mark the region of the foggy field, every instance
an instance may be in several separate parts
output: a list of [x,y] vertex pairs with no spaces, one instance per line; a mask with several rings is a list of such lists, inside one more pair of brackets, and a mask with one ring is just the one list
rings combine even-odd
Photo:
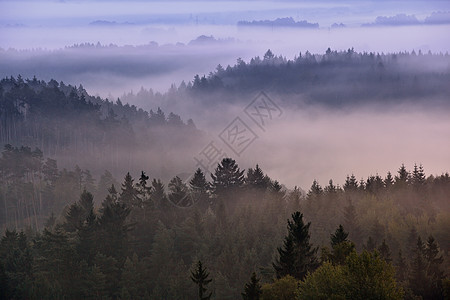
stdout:
[[0,0],[0,299],[447,299],[450,294],[450,43],[450,1],[439,0],[327,1],[228,1],[18,0]]

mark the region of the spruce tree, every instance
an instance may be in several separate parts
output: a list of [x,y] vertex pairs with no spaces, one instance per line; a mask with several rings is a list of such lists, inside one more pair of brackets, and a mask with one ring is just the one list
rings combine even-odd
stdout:
[[193,178],[190,180],[189,185],[192,192],[193,197],[196,202],[200,202],[202,204],[207,204],[205,203],[208,199],[209,183],[208,183],[204,174],[200,168],[198,168],[194,174]]
[[194,271],[191,271],[191,279],[194,283],[198,285],[198,299],[201,300],[208,300],[210,299],[212,294],[211,291],[207,296],[206,294],[207,290],[206,286],[212,281],[212,279],[208,279],[209,275],[209,274],[203,266],[200,260],[196,263],[196,267]]
[[138,192],[135,187],[134,184],[134,180],[130,174],[129,172],[128,172],[125,177],[122,185],[121,192],[118,200],[128,206],[129,208],[134,207],[139,207],[140,205],[139,201]]
[[215,171],[211,176],[213,181],[212,186],[213,193],[218,197],[224,197],[228,195],[231,195],[244,185],[244,170],[241,171],[236,163],[236,161],[230,158],[224,158],[221,163],[219,163]]
[[265,175],[257,163],[256,168],[252,169],[252,168],[248,169],[247,173],[247,177],[245,178],[245,182],[248,187],[251,188],[255,189],[264,190],[268,188],[270,183],[269,177],[265,176]]
[[253,272],[251,276],[250,282],[245,284],[244,291],[245,292],[241,294],[243,299],[244,300],[259,300],[262,293],[261,287],[262,287],[260,283],[259,284],[260,279],[257,277],[255,272]]
[[394,184],[394,180],[392,175],[391,172],[388,172],[386,178],[384,180],[384,185],[386,189],[390,189],[393,185]]
[[276,263],[273,264],[278,279],[286,275],[290,275],[300,280],[304,279],[307,273],[315,270],[319,266],[316,254],[317,254],[318,248],[313,248],[311,243],[309,242],[310,238],[309,229],[311,223],[304,224],[303,215],[298,211],[292,214],[292,221],[288,219],[288,234],[285,239],[283,248],[278,248],[278,252],[280,256]]
[[344,231],[344,229],[342,225],[339,225],[338,229],[336,230],[334,234],[331,235],[331,245],[334,246],[346,241],[347,241],[348,233]]
[[344,229],[342,225],[339,225],[334,234],[331,234],[330,238],[331,248],[332,246],[332,251],[329,255],[328,259],[332,262],[333,265],[343,265],[346,259],[355,248],[355,246],[352,242],[347,239],[348,233]]
[[347,192],[352,192],[357,191],[358,187],[358,183],[354,174],[350,175],[352,176],[347,176],[344,186],[344,191]]
[[395,185],[399,187],[403,187],[407,185],[408,184],[410,179],[410,175],[403,163],[398,171],[398,175],[396,176],[395,177]]

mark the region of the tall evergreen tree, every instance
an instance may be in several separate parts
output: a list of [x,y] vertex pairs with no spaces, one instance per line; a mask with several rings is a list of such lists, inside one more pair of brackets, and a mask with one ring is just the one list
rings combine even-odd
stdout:
[[333,265],[344,265],[346,258],[355,250],[355,246],[352,242],[348,240],[348,233],[344,229],[342,225],[339,225],[334,234],[331,234],[330,238],[331,248],[332,246],[332,251],[329,255],[328,259],[332,262]]
[[222,197],[227,195],[231,195],[244,185],[244,170],[241,171],[236,163],[236,161],[230,158],[224,158],[218,165],[214,172],[211,176],[213,181],[212,186],[213,193],[218,197]]
[[198,285],[198,299],[201,300],[209,300],[211,297],[212,293],[206,294],[207,290],[206,286],[212,281],[212,279],[208,279],[209,275],[209,274],[203,266],[200,260],[196,263],[196,267],[194,271],[191,271],[191,279],[194,283]]
[[305,224],[303,220],[303,215],[298,211],[292,214],[292,221],[288,219],[288,234],[285,239],[283,248],[279,247],[278,250],[280,256],[276,263],[273,264],[278,279],[286,275],[290,275],[300,280],[304,278],[308,272],[314,271],[319,266],[316,254],[317,254],[318,248],[314,248],[310,242],[309,228],[311,224],[310,222]]
[[400,187],[402,187],[406,186],[409,182],[410,178],[410,174],[409,173],[406,169],[406,168],[403,163],[398,171],[398,175],[395,176],[395,184]]
[[121,188],[121,192],[119,197],[119,201],[131,208],[134,207],[140,207],[140,204],[138,192],[135,187],[134,184],[134,180],[130,174],[129,172],[128,172],[125,177]]
[[247,186],[251,188],[260,190],[264,190],[268,188],[270,183],[270,179],[266,176],[265,175],[261,169],[258,164],[257,164],[255,168],[254,169],[250,168],[248,169],[246,179],[245,177],[245,182]]
[[201,203],[202,204],[206,204],[207,201],[209,197],[208,193],[209,189],[209,183],[208,183],[204,174],[200,168],[198,168],[194,174],[193,178],[190,180],[189,184],[194,200]]
[[168,197],[171,202],[176,205],[185,205],[189,204],[190,200],[189,196],[188,195],[188,190],[186,184],[177,176],[176,176],[169,182],[168,187],[170,192]]
[[384,180],[384,185],[386,189],[390,189],[393,185],[394,183],[394,179],[391,173],[392,172],[388,172]]
[[344,186],[344,190],[345,192],[349,192],[356,191],[358,188],[358,183],[356,178],[354,174],[350,175],[352,176],[347,176]]
[[250,282],[245,284],[244,291],[245,292],[241,294],[243,299],[244,300],[259,300],[262,293],[261,287],[262,287],[260,283],[259,284],[260,279],[257,276],[255,272],[253,272],[251,276]]

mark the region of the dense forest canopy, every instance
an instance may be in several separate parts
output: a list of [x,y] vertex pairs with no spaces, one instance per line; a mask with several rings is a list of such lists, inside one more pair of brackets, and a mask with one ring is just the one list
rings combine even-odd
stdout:
[[254,57],[248,63],[239,58],[234,66],[217,66],[216,70],[202,76],[196,75],[192,81],[187,84],[183,82],[177,87],[173,85],[164,95],[143,89],[136,94],[124,94],[122,98],[132,103],[161,102],[161,98],[181,103],[187,99],[211,105],[215,98],[234,103],[250,98],[253,94],[262,90],[278,96],[288,105],[298,106],[306,103],[313,104],[322,104],[334,107],[349,107],[365,104],[397,104],[402,102],[411,103],[436,103],[448,105],[450,74],[450,55],[446,54],[405,52],[387,54],[368,52],[359,53],[351,49],[344,51],[336,51],[328,48],[324,54],[300,53],[293,59],[288,59],[269,50],[261,57]]
[[72,167],[76,164],[83,166],[91,165],[90,170],[99,175],[106,169],[119,174],[128,169],[138,170],[144,161],[148,164],[154,164],[154,169],[161,170],[165,164],[170,165],[169,159],[156,158],[152,153],[164,153],[174,149],[175,143],[187,149],[192,146],[193,141],[201,141],[202,134],[191,119],[184,123],[180,116],[171,112],[167,115],[159,108],[148,112],[127,103],[123,104],[119,99],[115,102],[88,95],[82,86],[76,87],[52,80],[48,82],[35,79],[24,79],[19,76],[18,78],[11,77],[0,80],[0,143],[18,146],[38,147],[45,155],[56,159],[64,166]]
[[[234,159],[226,158],[218,166],[209,180],[199,168],[190,182],[183,182],[176,176],[166,185],[159,179],[152,179],[143,172],[137,178],[127,173],[121,184],[107,171],[97,184],[88,170],[59,170],[55,160],[48,159],[38,172],[32,165],[43,160],[41,151],[7,146],[2,153],[0,196],[2,204],[2,227],[7,228],[0,243],[0,279],[4,298],[54,299],[109,298],[193,299],[200,295],[223,299],[252,299],[255,294],[263,299],[277,299],[299,295],[300,299],[309,299],[317,294],[356,299],[412,299],[418,295],[426,299],[443,299],[448,290],[448,277],[450,242],[448,234],[450,182],[449,173],[436,176],[426,175],[423,165],[414,165],[410,172],[403,164],[397,171],[384,176],[368,176],[366,180],[359,180],[352,174],[338,185],[332,180],[323,187],[315,179],[306,195],[298,189],[284,190],[279,182],[267,176],[259,166],[242,171]],[[186,197],[193,199],[193,205],[186,207],[177,206]]]

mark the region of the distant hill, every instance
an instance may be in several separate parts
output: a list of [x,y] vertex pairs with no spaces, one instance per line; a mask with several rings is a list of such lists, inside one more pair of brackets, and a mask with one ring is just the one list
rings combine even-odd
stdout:
[[236,24],[239,26],[254,26],[275,27],[285,27],[308,28],[319,28],[319,24],[317,23],[310,23],[305,20],[299,21],[296,22],[292,17],[288,17],[284,18],[278,18],[274,20],[262,20],[244,21],[240,21]]
[[100,173],[107,169],[121,174],[125,169],[140,170],[144,164],[159,172],[164,165],[165,153],[174,149],[188,150],[202,136],[191,119],[185,123],[178,114],[171,113],[167,115],[159,108],[149,112],[139,109],[135,105],[123,104],[119,99],[115,102],[88,95],[82,86],[76,87],[52,80],[47,82],[34,78],[25,80],[19,76],[18,78],[11,77],[0,80],[0,145],[5,145],[37,147],[43,151],[45,156],[57,158],[62,165],[72,166],[77,163],[95,172]]
[[[182,82],[178,88],[173,86],[165,95],[157,95],[159,101],[185,101],[186,96],[196,101],[204,101],[210,104],[215,101],[226,102],[238,102],[248,99],[260,91],[265,91],[277,96],[287,104],[298,105],[309,103],[343,107],[361,104],[414,103],[428,104],[434,101],[449,104],[450,84],[450,54],[441,54],[405,52],[387,54],[367,52],[359,53],[351,49],[344,51],[334,51],[329,49],[323,54],[301,53],[293,59],[289,60],[268,50],[263,57],[254,57],[248,63],[239,58],[234,66],[218,66],[214,71],[202,76],[198,75],[189,83]],[[141,90],[140,94],[155,97],[151,94]],[[129,101],[133,100],[133,95],[123,98]]]

